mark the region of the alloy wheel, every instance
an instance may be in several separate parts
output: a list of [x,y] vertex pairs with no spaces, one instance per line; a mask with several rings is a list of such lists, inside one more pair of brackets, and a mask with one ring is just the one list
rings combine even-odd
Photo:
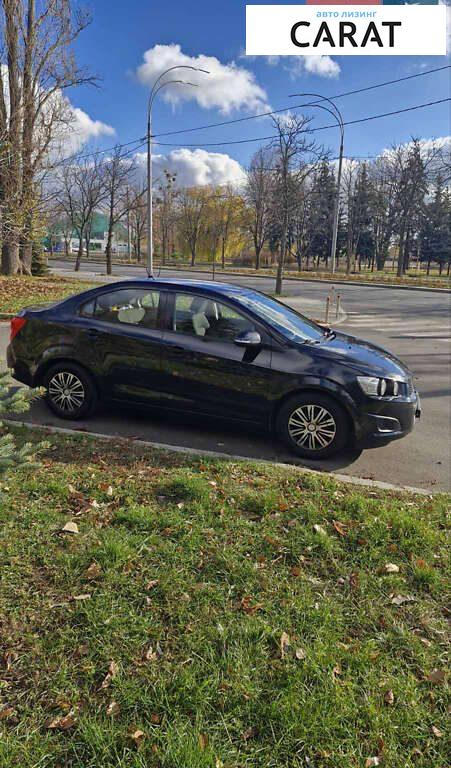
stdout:
[[52,377],[48,385],[48,395],[56,406],[62,411],[69,412],[73,412],[79,409],[85,401],[85,389],[82,382],[75,374],[68,372],[59,372]]
[[337,428],[335,420],[331,413],[323,406],[312,404],[305,404],[295,409],[290,415],[288,423],[288,431],[293,441],[300,447],[313,451],[319,451],[324,449],[331,445],[335,437]]

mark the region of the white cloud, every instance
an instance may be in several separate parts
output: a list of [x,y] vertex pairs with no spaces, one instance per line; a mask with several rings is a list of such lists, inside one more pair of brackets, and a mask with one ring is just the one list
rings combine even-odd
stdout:
[[306,73],[315,75],[326,78],[334,78],[338,77],[341,71],[339,64],[328,55],[301,55],[297,56],[267,56],[266,61],[269,66],[274,67],[281,65],[285,71],[289,73],[291,79],[296,79]]
[[[253,113],[269,110],[266,91],[257,83],[253,73],[233,62],[223,64],[215,57],[202,54],[191,56],[183,53],[179,44],[156,45],[144,53],[143,62],[137,69],[136,73],[140,82],[150,87],[161,73],[170,67],[180,65],[192,66],[206,70],[211,74],[205,74],[194,71],[180,69],[173,72],[172,77],[195,83],[195,88],[185,85],[172,85],[161,90],[161,98],[174,105],[183,101],[194,100],[204,109],[216,108],[225,115],[241,109]],[[172,79],[169,74],[166,79]]]
[[[177,178],[177,186],[183,187],[211,185],[216,186],[230,184],[237,186],[244,182],[244,171],[238,162],[226,154],[209,152],[202,149],[191,150],[186,148],[172,150],[168,155],[154,155],[153,160],[154,175],[157,179],[159,174],[166,169],[176,174]],[[144,170],[146,158],[145,153],[137,153],[135,157]]]
[[69,136],[72,143],[80,147],[87,143],[92,139],[98,138],[102,136],[113,136],[115,132],[114,128],[98,120],[93,119],[85,112],[81,109],[76,107],[71,107],[73,119],[69,127]]

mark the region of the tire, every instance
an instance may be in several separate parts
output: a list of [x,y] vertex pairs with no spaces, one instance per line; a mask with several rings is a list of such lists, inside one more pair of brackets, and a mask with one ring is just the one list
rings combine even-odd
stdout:
[[293,396],[282,405],[277,415],[276,424],[276,429],[279,436],[292,452],[301,457],[316,460],[327,458],[332,456],[345,448],[350,438],[350,428],[348,418],[343,408],[331,398],[318,392],[313,392]]
[[60,418],[68,420],[77,420],[85,418],[93,413],[97,405],[98,398],[95,384],[90,374],[80,366],[74,363],[61,362],[54,365],[46,372],[42,383],[46,390],[46,402],[50,410]]

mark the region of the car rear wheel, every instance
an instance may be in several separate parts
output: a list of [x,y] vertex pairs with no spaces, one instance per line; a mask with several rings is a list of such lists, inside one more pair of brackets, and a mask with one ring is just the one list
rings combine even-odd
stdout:
[[59,417],[64,419],[75,420],[81,419],[93,413],[97,404],[97,393],[95,385],[90,375],[81,367],[75,364],[61,363],[53,366],[48,370],[44,378],[43,385],[46,390],[46,401],[49,408]]
[[276,427],[279,435],[291,451],[304,458],[319,459],[328,458],[345,448],[350,436],[348,420],[345,412],[334,400],[325,395],[313,393],[308,393],[294,396],[283,404],[278,414]]

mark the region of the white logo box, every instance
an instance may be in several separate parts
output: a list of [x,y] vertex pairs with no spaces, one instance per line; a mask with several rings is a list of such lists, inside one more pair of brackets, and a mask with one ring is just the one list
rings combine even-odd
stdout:
[[[446,6],[442,5],[316,5],[246,5],[246,55],[394,55],[446,55]],[[349,35],[354,39],[356,46],[352,44]],[[308,46],[300,45],[307,42]]]

